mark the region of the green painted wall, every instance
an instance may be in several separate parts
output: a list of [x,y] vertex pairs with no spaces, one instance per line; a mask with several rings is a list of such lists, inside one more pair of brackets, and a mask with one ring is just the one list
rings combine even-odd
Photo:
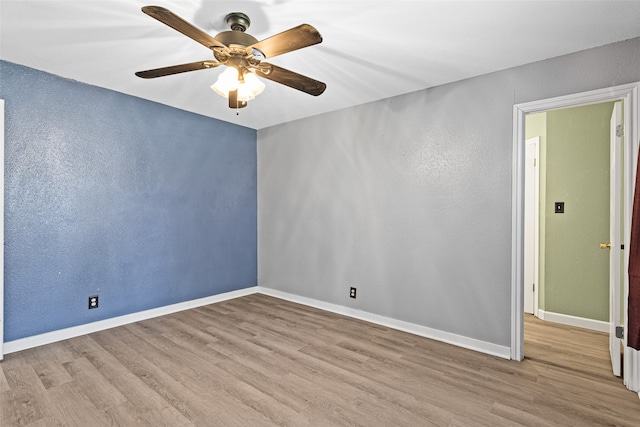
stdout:
[[540,214],[539,223],[539,248],[538,261],[539,265],[538,282],[538,305],[540,309],[545,310],[544,299],[544,274],[540,274],[545,271],[545,258],[541,255],[545,253],[545,217],[544,213],[546,204],[545,200],[546,196],[546,162],[541,160],[546,159],[546,151],[547,129],[546,118],[547,112],[532,114],[526,115],[525,130],[525,139],[539,137],[539,157],[538,161],[539,173],[539,195],[540,205],[539,210]]
[[[609,321],[608,251],[599,249],[599,242],[609,242],[609,125],[613,103],[595,105],[547,112],[546,157],[540,162],[546,166],[546,185],[545,206],[541,213],[544,217],[544,268],[541,272],[544,279],[543,298],[540,305],[546,311],[605,321]],[[565,202],[565,214],[557,214],[554,210],[554,202]]]

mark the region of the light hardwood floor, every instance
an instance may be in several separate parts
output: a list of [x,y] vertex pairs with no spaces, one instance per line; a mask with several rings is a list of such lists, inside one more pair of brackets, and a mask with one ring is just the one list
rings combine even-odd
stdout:
[[527,315],[525,353],[528,357],[522,362],[508,361],[308,307],[257,294],[6,355],[0,366],[0,425],[63,426],[331,426],[541,426],[640,425],[640,399],[610,373],[607,356],[606,335],[542,322]]

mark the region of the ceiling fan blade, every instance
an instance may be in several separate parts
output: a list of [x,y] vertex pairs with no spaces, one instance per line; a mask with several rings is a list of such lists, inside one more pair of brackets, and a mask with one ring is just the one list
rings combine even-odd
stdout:
[[209,60],[183,64],[136,72],[135,74],[139,77],[147,79],[182,73],[192,71],[203,69],[214,68],[220,65],[220,62]]
[[187,36],[201,44],[211,49],[216,48],[224,48],[225,52],[229,49],[213,37],[183,19],[169,10],[165,8],[157,6],[142,6],[142,11],[146,14]]
[[236,109],[243,108],[247,106],[247,102],[245,101],[239,101],[238,98],[238,89],[229,91],[229,108]]
[[247,48],[247,53],[251,53],[253,48],[257,49],[265,55],[265,58],[271,58],[289,52],[317,44],[322,42],[322,37],[318,31],[312,26],[308,24],[302,24],[298,26],[260,41],[248,47]]
[[255,69],[256,74],[259,76],[287,86],[296,89],[314,96],[318,96],[324,92],[326,88],[326,84],[308,77],[268,63],[263,62],[259,64],[261,67]]

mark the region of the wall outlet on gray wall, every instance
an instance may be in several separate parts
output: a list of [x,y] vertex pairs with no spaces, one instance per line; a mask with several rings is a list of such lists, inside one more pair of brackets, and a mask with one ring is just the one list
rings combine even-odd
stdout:
[[356,289],[355,287],[351,287],[350,289],[350,293],[349,294],[350,298],[354,298],[355,300],[356,296]]

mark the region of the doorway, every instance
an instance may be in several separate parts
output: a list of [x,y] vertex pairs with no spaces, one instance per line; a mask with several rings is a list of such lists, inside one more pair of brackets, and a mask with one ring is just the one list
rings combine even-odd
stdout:
[[[524,250],[524,311],[546,321],[604,333],[609,333],[610,289],[610,263],[614,262],[620,271],[619,251],[612,262],[612,257],[615,247],[605,245],[609,241],[610,225],[619,230],[619,220],[612,224],[610,212],[613,206],[616,220],[620,218],[621,205],[618,196],[612,206],[610,201],[612,177],[621,177],[620,162],[610,162],[611,114],[622,103],[618,101],[547,111],[526,115],[525,133]],[[525,325],[525,356],[530,357],[528,343],[537,342],[539,332],[560,330],[548,327],[537,328],[533,336],[529,335]],[[618,153],[622,143],[621,138],[614,141]],[[612,283],[620,284],[619,271]],[[537,254],[542,266],[538,275]],[[555,359],[552,352],[546,352],[550,360]],[[536,294],[539,289],[541,297],[539,302]]]
[[[600,249],[599,244],[609,242],[610,214],[610,168],[609,157],[610,121],[614,103],[609,102],[535,113],[526,116],[525,133],[527,138],[525,156],[524,262],[525,288],[524,294],[525,312],[534,314],[542,319],[603,332],[608,331],[609,267],[609,251]],[[542,295],[539,301],[533,294],[538,289]],[[537,269],[538,254],[542,268]]]
[[[640,82],[627,85],[521,104],[514,105],[514,130],[512,212],[512,278],[511,359],[522,360],[524,356],[524,286],[523,282],[524,224],[524,198],[525,116],[528,114],[551,110],[615,101],[623,101],[625,106],[623,131],[628,142],[625,146],[623,187],[624,199],[624,239],[622,243],[628,246],[633,194],[638,146],[637,134],[638,124],[638,93],[640,89]],[[624,283],[624,295],[628,295],[628,279],[625,274]],[[624,253],[624,271],[628,265],[628,256]],[[623,311],[626,318],[626,297]],[[630,371],[625,365],[625,373]]]

